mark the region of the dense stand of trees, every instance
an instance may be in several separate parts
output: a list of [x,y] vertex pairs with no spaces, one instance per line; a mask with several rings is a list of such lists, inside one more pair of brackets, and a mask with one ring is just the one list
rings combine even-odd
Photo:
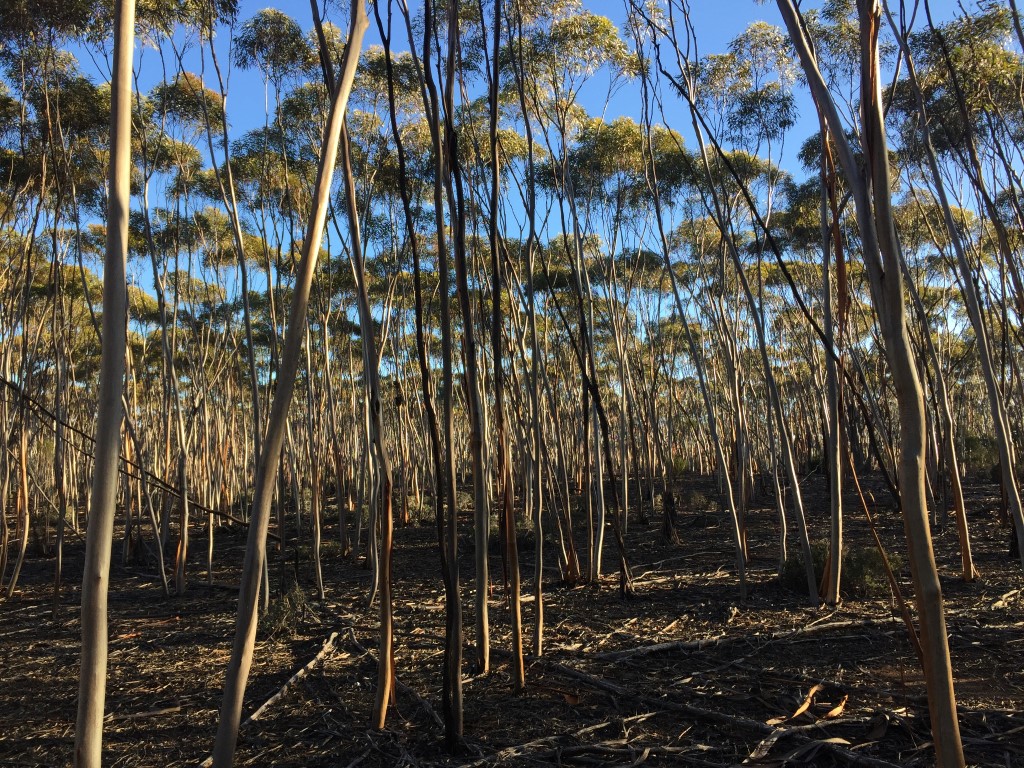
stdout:
[[[445,4],[354,0],[332,24],[313,0],[309,24],[270,9],[240,19],[234,0],[70,1],[11,0],[0,8],[0,589],[13,596],[30,547],[55,554],[54,611],[60,611],[66,532],[88,530],[77,763],[99,766],[104,691],[106,591],[111,555],[151,565],[166,592],[187,593],[190,579],[212,576],[218,537],[228,526],[249,526],[234,644],[213,764],[231,765],[258,617],[275,591],[268,561],[309,546],[321,598],[320,547],[326,536],[373,570],[368,600],[380,602],[380,671],[372,725],[383,728],[394,689],[390,569],[393,525],[433,518],[446,608],[442,719],[452,748],[462,732],[463,596],[457,516],[470,491],[473,533],[471,666],[490,669],[488,541],[498,535],[512,623],[514,685],[525,685],[524,652],[544,653],[543,571],[552,562],[565,583],[601,582],[610,545],[623,597],[635,591],[623,531],[661,511],[663,535],[675,540],[674,497],[682,473],[716,474],[735,552],[736,588],[744,595],[748,509],[756,493],[771,494],[778,510],[778,561],[803,560],[810,604],[839,602],[843,553],[843,487],[880,472],[904,520],[938,762],[963,764],[931,527],[952,518],[959,535],[963,579],[976,579],[962,487],[967,472],[995,473],[1015,551],[1024,556],[1024,525],[1015,442],[1022,425],[1024,35],[1016,4],[987,3],[940,21],[925,4],[830,0],[814,10],[778,0],[777,26],[757,21],[720,53],[702,54],[686,0],[624,3],[622,28],[574,0],[467,0]],[[259,73],[266,93],[262,120],[227,97],[232,68]],[[829,477],[829,512],[804,505],[800,478],[816,469]],[[810,520],[829,532],[826,577],[819,585],[812,564]],[[536,551],[533,572],[519,573],[517,529],[529,529]],[[799,109],[816,111],[817,132],[795,136]],[[83,70],[83,55],[110,69],[110,83]],[[228,106],[251,113],[243,131]],[[532,608],[520,610],[520,590],[533,591]]]

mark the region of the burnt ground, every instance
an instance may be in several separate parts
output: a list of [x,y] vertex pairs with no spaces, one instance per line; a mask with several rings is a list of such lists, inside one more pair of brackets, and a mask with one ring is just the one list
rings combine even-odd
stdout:
[[[383,733],[367,729],[374,688],[377,608],[364,605],[369,573],[326,546],[323,561],[328,600],[316,603],[310,564],[292,549],[272,567],[273,588],[300,583],[263,620],[246,699],[246,717],[337,636],[321,660],[241,732],[237,765],[324,766],[763,765],[931,765],[933,761],[921,671],[890,593],[849,597],[835,610],[807,608],[806,597],[780,583],[776,575],[776,518],[770,499],[750,514],[750,595],[740,603],[728,529],[722,514],[693,509],[714,487],[693,479],[680,483],[679,546],[662,540],[659,517],[647,527],[631,519],[625,539],[637,586],[635,599],[619,599],[613,539],[608,538],[602,584],[560,588],[555,570],[547,573],[545,654],[527,661],[527,689],[522,695],[512,692],[508,650],[510,634],[496,547],[490,564],[496,585],[490,603],[494,665],[489,675],[473,675],[472,557],[466,523],[461,570],[465,611],[465,740],[454,757],[444,750],[438,723],[444,613],[434,530],[431,522],[396,529],[394,565],[398,698]],[[104,764],[112,766],[196,766],[210,753],[232,634],[244,530],[219,528],[213,585],[207,585],[203,531],[195,529],[187,596],[166,598],[151,567],[114,565],[110,594],[110,650]],[[977,481],[968,486],[968,507],[980,580],[970,585],[959,580],[956,533],[952,523],[935,533],[966,756],[972,766],[1024,766],[1024,573],[1006,554],[1008,532],[996,523],[994,486]],[[53,617],[52,559],[30,555],[15,596],[0,608],[0,764],[14,766],[69,765],[76,707],[82,543],[72,536],[65,549],[65,592]],[[882,505],[875,510],[883,542],[897,556],[906,552],[900,520]],[[869,531],[855,498],[847,500],[847,537],[852,550],[869,547]],[[824,489],[809,481],[808,513],[817,539],[828,534]],[[531,591],[534,553],[524,532],[521,555],[524,596]],[[523,597],[527,648],[532,637],[534,603]],[[904,593],[909,595],[909,568],[898,571]]]

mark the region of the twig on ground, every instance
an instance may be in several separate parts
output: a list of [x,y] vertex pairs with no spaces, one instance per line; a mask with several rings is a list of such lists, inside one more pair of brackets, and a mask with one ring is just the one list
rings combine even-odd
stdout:
[[[334,650],[335,642],[338,636],[338,632],[332,632],[319,652],[305,665],[293,674],[276,693],[269,698],[259,707],[241,724],[240,729],[244,728],[261,717],[273,704],[282,699],[290,687],[296,682],[304,677],[318,664]],[[208,768],[212,765],[213,759],[211,755],[200,764],[200,768]]]
[[873,768],[897,768],[896,764],[857,753],[833,742],[811,739],[805,735],[806,728],[800,726],[788,729],[778,729],[761,721],[695,706],[687,703],[647,696],[635,692],[622,686],[557,662],[546,662],[545,666],[568,676],[582,681],[598,689],[617,696],[627,697],[653,707],[681,712],[708,722],[740,729],[752,734],[761,733],[771,736],[781,730],[788,736],[807,739],[820,745],[851,765]]
[[[723,633],[711,637],[687,641],[672,641],[614,651],[592,654],[591,658],[606,660],[619,660],[675,651],[696,650],[742,640],[747,641],[760,639],[759,637],[741,634],[735,635],[727,635]],[[846,620],[824,623],[812,623],[796,629],[777,632],[767,636],[766,645],[783,640],[834,630],[861,627],[882,626],[883,622],[870,618],[859,620]]]

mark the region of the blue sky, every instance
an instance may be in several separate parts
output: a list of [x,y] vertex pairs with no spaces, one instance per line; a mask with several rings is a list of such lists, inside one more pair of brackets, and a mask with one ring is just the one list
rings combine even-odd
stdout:
[[[691,15],[701,55],[727,52],[730,41],[755,21],[763,21],[781,27],[781,18],[774,2],[757,3],[752,0],[691,0]],[[265,95],[263,82],[258,72],[240,70],[231,66],[227,54],[228,34],[222,30],[217,45],[222,67],[229,71],[228,114],[232,139],[263,124]],[[598,76],[581,96],[581,103],[593,114],[604,114],[610,121],[621,114],[640,119],[639,83],[629,83],[618,90],[605,113],[607,78]],[[818,129],[813,106],[806,92],[797,87],[798,121],[787,137],[783,167],[798,176],[803,175],[795,158],[801,142]],[[312,28],[311,8],[306,0],[240,0],[238,19],[239,26],[263,8],[273,7],[291,16],[306,32]],[[151,49],[142,50],[140,40],[137,44],[136,63],[142,62],[138,85],[146,92],[161,79],[161,68],[156,52]],[[583,0],[584,6],[592,12],[608,16],[622,29],[626,14],[626,0]],[[666,104],[669,121],[690,141],[689,120],[677,98],[670,98]],[[86,50],[78,49],[77,53],[84,70],[98,80],[107,80],[107,63],[92,58]],[[957,11],[956,0],[931,0],[932,11],[937,19],[947,19]],[[328,18],[342,27],[345,22],[340,7],[347,9],[347,0],[330,0]],[[394,43],[396,50],[407,48],[404,32],[396,17]],[[193,71],[199,71],[199,57],[193,53],[185,57],[185,67]],[[379,44],[375,23],[371,22],[365,45]],[[802,4],[805,9],[817,7],[822,3],[805,0]],[[171,59],[167,62],[169,77],[174,75],[175,63]],[[923,11],[919,13],[918,28],[923,24]],[[416,0],[409,0],[414,10],[420,5]],[[215,88],[210,71],[208,85]]]
[[[773,2],[757,3],[752,0],[691,0],[691,15],[702,55],[725,52],[731,40],[752,23],[761,20],[781,27],[781,17]],[[228,110],[232,134],[235,138],[263,123],[264,86],[258,73],[231,69]],[[804,139],[817,130],[817,121],[808,95],[798,89],[799,120],[787,138],[783,166],[798,176],[803,174],[794,158]],[[309,3],[304,0],[239,0],[239,25],[264,8],[272,7],[292,16],[305,31],[313,28]],[[608,119],[624,114],[639,120],[639,83],[629,83],[619,90],[606,113]],[[625,19],[625,0],[584,0],[584,6],[592,12],[608,16],[621,28]],[[583,94],[582,101],[592,114],[602,113],[607,87],[607,79],[596,78],[588,93]],[[672,126],[689,138],[688,121],[677,99],[672,99],[670,121],[679,123]],[[947,18],[957,11],[955,0],[932,0],[932,13],[939,19]],[[345,23],[339,7],[347,8],[347,0],[333,0],[329,6],[328,18],[341,26]],[[406,48],[404,34],[396,17],[394,46],[397,50]],[[372,20],[365,44],[370,45],[380,43]],[[226,61],[226,35],[221,35],[222,61]],[[817,7],[822,3],[804,1],[803,8]],[[420,3],[410,0],[410,5],[415,9]]]
[[[756,20],[781,27],[781,18],[774,2],[757,3],[752,0],[691,0],[691,17],[698,41],[700,56],[726,52],[731,41]],[[227,108],[231,140],[237,140],[247,132],[264,124],[265,87],[260,72],[240,70],[232,65],[228,53],[230,34],[223,28],[217,38],[218,55],[228,83]],[[593,115],[602,115],[609,121],[623,114],[635,120],[641,119],[640,84],[634,81],[623,84],[606,105],[609,77],[599,72],[580,95],[580,103]],[[796,124],[786,133],[781,160],[781,167],[799,180],[807,176],[796,158],[802,143],[819,129],[813,104],[805,89],[797,85],[795,93],[798,116]],[[307,32],[312,28],[311,10],[307,0],[239,0],[236,34],[242,24],[264,8],[271,7],[288,14]],[[135,60],[139,87],[146,93],[163,78],[159,53],[138,39]],[[688,113],[679,98],[665,89],[666,119],[668,126],[680,132],[689,146],[695,146]],[[627,0],[583,0],[584,7],[594,13],[605,15],[618,25],[623,38],[629,43],[624,27]],[[108,62],[96,59],[88,50],[80,48],[75,51],[85,72],[99,81],[108,79]],[[328,19],[343,28],[346,24],[348,0],[329,0]],[[958,12],[956,0],[931,0],[932,11],[937,20],[946,20]],[[404,29],[395,9],[393,46],[397,51],[408,48]],[[193,39],[191,49],[184,57],[185,69],[200,73],[200,59]],[[365,45],[379,44],[376,25],[371,21]],[[170,53],[165,51],[167,77],[174,78],[176,63]],[[213,70],[208,63],[205,75],[208,87],[217,88]],[[803,0],[804,10],[821,6],[821,1]],[[415,14],[422,0],[409,0]],[[772,159],[779,163],[778,146],[774,146]],[[924,24],[923,9],[919,14],[917,29]],[[968,7],[974,7],[975,0],[966,0]],[[205,156],[205,142],[199,142]]]
[[[726,52],[730,42],[753,22],[761,20],[779,26],[782,20],[774,3],[759,4],[749,0],[692,0],[692,22],[698,38],[701,55]],[[228,54],[229,34],[222,29],[217,40],[218,56],[229,78],[228,113],[232,140],[238,139],[246,132],[264,125],[265,88],[261,75],[255,71],[244,71],[231,66]],[[802,142],[817,129],[817,121],[809,95],[797,87],[798,122],[787,135],[782,166],[800,180],[807,176],[794,158]],[[306,32],[312,28],[311,11],[307,0],[240,0],[238,26],[264,8],[272,6],[292,16]],[[604,114],[608,121],[623,114],[637,120],[641,117],[639,84],[628,83],[620,89]],[[151,48],[142,49],[140,43],[135,62],[143,61],[138,86],[146,93],[162,78],[159,55]],[[688,113],[676,97],[666,93],[667,118],[670,126],[682,133],[689,145],[693,146]],[[600,75],[594,78],[590,91],[580,99],[583,104],[593,115],[602,113],[608,80]],[[593,12],[608,16],[621,27],[625,17],[624,0],[595,2],[584,0],[584,6]],[[98,80],[106,80],[106,64],[90,57],[87,51],[79,49],[78,54],[83,69]],[[949,18],[956,10],[955,0],[932,0],[933,14],[939,19]],[[194,47],[184,60],[185,69],[200,72],[199,56]],[[402,26],[396,19],[394,45],[397,50],[406,49],[407,43]],[[347,4],[347,0],[333,0],[329,18],[341,27],[345,20],[337,10],[339,4]],[[174,77],[176,64],[167,52],[167,77]],[[366,45],[380,42],[372,22]],[[212,67],[207,66],[207,86],[216,88]],[[821,5],[807,1],[804,8]],[[409,0],[414,8],[420,4],[416,0]]]

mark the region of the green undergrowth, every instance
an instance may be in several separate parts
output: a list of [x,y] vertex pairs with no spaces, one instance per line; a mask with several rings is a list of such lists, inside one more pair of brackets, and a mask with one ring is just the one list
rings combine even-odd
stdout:
[[[841,575],[841,595],[847,599],[859,599],[883,597],[889,594],[890,590],[882,556],[876,546],[844,547]],[[806,576],[802,552],[790,555],[787,559],[779,582],[789,590],[802,593],[806,592]],[[829,548],[827,542],[814,542],[811,547],[816,583],[821,584]],[[887,553],[892,572],[898,575],[903,567],[903,560],[899,555]]]
[[267,638],[290,637],[294,636],[296,628],[309,611],[311,606],[307,594],[294,580],[289,590],[283,594],[272,598],[268,609],[259,619],[259,628],[261,635]]

